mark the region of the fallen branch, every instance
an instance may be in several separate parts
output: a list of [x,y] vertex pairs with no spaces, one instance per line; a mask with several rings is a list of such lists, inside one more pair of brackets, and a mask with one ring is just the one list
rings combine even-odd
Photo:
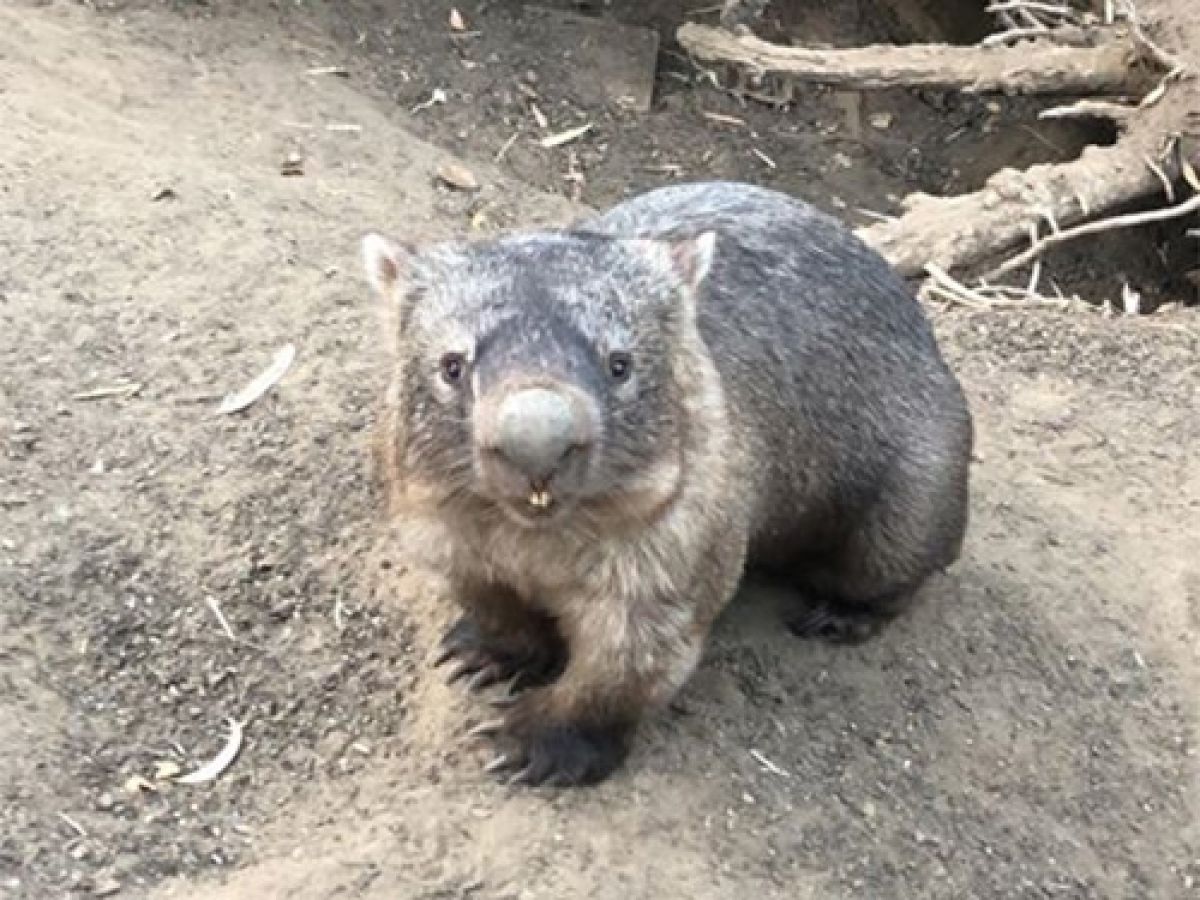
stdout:
[[748,34],[736,35],[719,28],[689,23],[680,26],[676,37],[687,52],[700,61],[736,64],[753,72],[860,89],[882,89],[900,87],[950,88],[974,92],[997,91],[1007,93],[1096,93],[1119,92],[1128,86],[1132,77],[1129,61],[1134,49],[1113,30],[1096,30],[1097,46],[1065,47],[1042,41],[1017,46],[985,48],[935,44],[898,46],[886,45],[846,49],[824,49],[778,46]]
[[1158,177],[1145,165],[1146,143],[1132,135],[1107,148],[1088,148],[1078,159],[1063,163],[1038,165],[1024,171],[1000,170],[979,191],[943,199],[920,193],[905,198],[903,214],[892,221],[876,223],[859,230],[857,234],[886,257],[904,276],[920,276],[930,262],[948,271],[999,255],[1027,240],[1029,223],[1044,219],[1054,223],[1054,230],[1066,229],[1078,222],[1162,190]]

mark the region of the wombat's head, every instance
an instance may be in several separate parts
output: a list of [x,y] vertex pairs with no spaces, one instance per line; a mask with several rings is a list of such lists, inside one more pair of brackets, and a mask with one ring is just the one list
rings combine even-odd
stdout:
[[539,527],[607,516],[642,517],[663,503],[677,490],[684,422],[679,374],[681,349],[696,343],[695,298],[713,257],[714,234],[672,241],[612,238],[588,234],[538,233],[483,243],[407,248],[374,234],[363,239],[363,256],[370,280],[389,306],[397,353],[394,391],[395,447],[403,470],[446,503],[482,500],[524,527]]

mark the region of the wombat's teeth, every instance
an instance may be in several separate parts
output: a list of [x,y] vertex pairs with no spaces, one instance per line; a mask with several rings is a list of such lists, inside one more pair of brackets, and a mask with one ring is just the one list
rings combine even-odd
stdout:
[[528,498],[529,505],[537,509],[545,509],[549,507],[553,498],[549,491],[545,490],[538,490],[534,489],[530,494]]

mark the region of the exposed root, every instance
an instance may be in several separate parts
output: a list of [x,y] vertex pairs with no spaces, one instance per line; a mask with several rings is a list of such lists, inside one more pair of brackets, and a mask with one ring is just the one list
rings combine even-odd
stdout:
[[930,264],[926,269],[929,279],[921,289],[922,299],[937,300],[978,310],[990,311],[1008,309],[1050,308],[1060,310],[1087,307],[1076,294],[1068,297],[1056,289],[1055,297],[1047,297],[1037,292],[1035,278],[1027,288],[1015,288],[1003,285],[982,284],[974,288],[968,287],[935,265]]
[[988,274],[987,278],[1001,277],[1035,261],[1051,248],[1082,237],[1107,231],[1140,226],[1180,218],[1200,212],[1200,195],[1196,195],[1183,202],[1169,207],[1133,214],[1118,216],[1092,221],[1064,231],[1058,231],[1038,239],[1026,250],[1007,260]]
[[1130,86],[1133,75],[1129,62],[1136,52],[1127,37],[1115,29],[1092,29],[1093,46],[1061,46],[1044,39],[1031,44],[988,48],[939,45],[876,46],[846,49],[826,49],[778,46],[749,34],[735,35],[723,29],[690,23],[682,25],[676,34],[680,43],[695,59],[739,65],[759,75],[783,77],[860,89],[882,89],[900,87],[948,88],[974,92],[998,91],[1008,93],[1118,93]]
[[1127,121],[1136,111],[1136,107],[1124,103],[1085,99],[1068,105],[1046,109],[1039,114],[1039,119],[1098,118],[1109,119],[1122,128]]
[[1041,40],[1048,41],[1056,45],[1079,47],[1094,46],[1094,30],[1076,26],[1058,26],[1051,28],[1039,25],[1026,27],[1018,26],[987,36],[980,42],[980,46],[987,48],[1032,40]]
[[[1070,301],[1055,288],[1055,296],[1041,294],[1042,255],[1061,244],[1104,231],[1177,218],[1200,212],[1200,181],[1191,162],[1200,165],[1200,90],[1192,76],[1200,69],[1192,53],[1183,58],[1170,51],[1195,46],[1200,34],[1195,23],[1172,18],[1187,34],[1174,34],[1176,46],[1166,50],[1148,36],[1132,0],[1105,0],[1102,25],[1064,0],[992,0],[988,8],[1003,30],[975,47],[940,45],[876,46],[846,49],[780,46],[761,40],[744,29],[730,30],[685,23],[677,32],[679,42],[695,60],[728,64],[758,82],[818,82],[848,89],[935,88],[979,92],[1092,95],[1042,112],[1041,119],[1104,118],[1116,124],[1121,137],[1113,147],[1088,149],[1074,161],[997,172],[980,191],[947,199],[914,193],[903,202],[901,215],[862,227],[858,233],[907,277],[926,276],[924,296],[975,307],[1064,306]],[[1011,253],[1023,243],[1027,245],[970,288],[948,274]],[[1165,196],[1168,208],[1127,216],[1111,216],[1113,209],[1150,196]],[[762,12],[761,0],[726,0],[727,15]],[[1169,0],[1142,0],[1154,22],[1173,14]],[[1028,267],[1028,281],[1021,288],[990,281]],[[1186,184],[1193,190],[1190,199],[1176,204],[1177,187]],[[1157,67],[1160,81],[1152,90],[1146,76]]]
[[921,276],[930,262],[948,271],[996,256],[1027,240],[1029,224],[1045,219],[1053,223],[1053,231],[1069,227],[1088,218],[1162,190],[1159,179],[1145,163],[1146,151],[1141,141],[1124,140],[1110,148],[1090,148],[1078,159],[1067,163],[1038,165],[1023,172],[1007,169],[996,173],[980,191],[948,198],[914,194],[905,199],[903,215],[891,221],[877,223],[859,230],[859,235],[880,252],[905,276]]

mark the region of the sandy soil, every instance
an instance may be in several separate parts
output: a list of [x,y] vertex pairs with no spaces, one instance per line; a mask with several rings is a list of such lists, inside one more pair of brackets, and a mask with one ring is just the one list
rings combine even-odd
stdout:
[[[479,773],[481,753],[461,736],[482,712],[427,671],[426,657],[451,608],[406,562],[382,524],[366,444],[380,379],[374,311],[357,268],[358,235],[380,227],[414,238],[563,220],[579,212],[564,172],[584,172],[581,200],[596,204],[682,173],[742,177],[787,188],[848,216],[912,189],[961,188],[977,148],[1023,119],[1018,108],[954,158],[944,135],[991,113],[979,102],[882,97],[904,126],[850,140],[844,98],[816,92],[788,112],[737,106],[723,93],[664,75],[653,115],[572,106],[570,73],[537,56],[536,25],[503,3],[467,10],[479,37],[450,39],[444,3],[202,5],[11,3],[0,9],[0,757],[0,896],[493,898],[1200,897],[1200,469],[1199,324],[1192,310],[1131,319],[1086,314],[933,312],[948,355],[969,389],[980,432],[970,535],[963,560],[881,638],[852,649],[798,643],[778,627],[773,594],[753,589],[728,614],[680,704],[645,727],[627,768],[599,789],[567,793],[500,788]],[[190,769],[222,746],[227,716],[246,723],[242,755],[216,782],[191,788],[155,778],[165,764]],[[283,383],[244,413],[221,417],[215,406],[291,342],[298,356]],[[533,142],[523,78],[561,129],[593,115],[598,133],[574,146],[545,152]],[[1133,271],[1169,290],[1143,243],[1083,274],[1117,294],[1106,273]],[[432,175],[452,152],[464,159],[485,186],[477,195],[443,190]],[[829,40],[852,40],[858,22],[823,3]],[[743,116],[746,126],[722,131],[703,111]],[[450,102],[410,113],[438,85]],[[646,22],[671,18],[673,4],[647,4]],[[303,159],[303,176],[280,174],[290,153]],[[492,159],[515,129],[522,133],[499,166]],[[350,78],[307,70],[345,65]]]

